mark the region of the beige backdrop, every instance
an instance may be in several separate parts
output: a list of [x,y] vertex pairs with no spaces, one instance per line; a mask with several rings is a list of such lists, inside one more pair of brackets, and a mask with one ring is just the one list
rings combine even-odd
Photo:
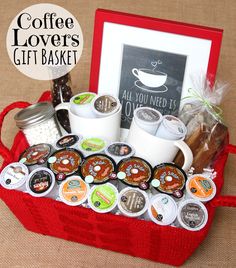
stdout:
[[[75,93],[79,91],[88,89],[89,79],[94,16],[96,8],[102,8],[149,16],[220,28],[224,28],[224,34],[218,70],[218,79],[231,82],[230,90],[222,106],[226,123],[229,127],[231,136],[230,141],[236,145],[236,121],[235,117],[236,101],[236,28],[235,18],[236,10],[236,1],[232,0],[167,0],[163,1],[153,0],[139,0],[133,1],[129,0],[109,1],[104,0],[94,1],[90,0],[84,1],[74,1],[49,1],[67,9],[75,15],[81,25],[84,36],[84,49],[80,62],[72,72],[72,79]],[[0,200],[0,267],[166,267],[164,265],[116,253],[32,233],[26,231]],[[1,27],[0,34],[0,69],[1,81],[0,90],[1,94],[0,103],[0,109],[16,100],[23,100],[31,102],[35,102],[41,92],[49,87],[49,83],[30,79],[21,74],[11,63],[6,52],[5,40],[8,27],[12,19],[18,12],[37,1],[2,1],[0,5],[0,23]],[[236,267],[236,209],[228,208],[219,208],[216,213],[214,222],[208,237],[200,247],[185,264],[186,267]],[[228,161],[225,172],[225,184],[223,190],[223,194],[236,194],[235,172],[236,162],[236,156],[231,156]],[[3,132],[3,142],[10,147],[13,138],[17,131],[13,119],[14,113],[10,113],[4,125]]]

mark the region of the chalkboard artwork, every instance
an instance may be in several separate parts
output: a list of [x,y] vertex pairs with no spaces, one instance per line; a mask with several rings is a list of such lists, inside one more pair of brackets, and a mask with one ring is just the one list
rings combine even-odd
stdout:
[[122,113],[121,128],[129,129],[133,116],[133,112],[137,107],[146,106],[154,108],[161,112],[163,115],[167,114],[178,115],[182,91],[187,56],[183,55],[133,46],[123,44],[123,50],[120,79],[119,92],[119,98],[122,105]]

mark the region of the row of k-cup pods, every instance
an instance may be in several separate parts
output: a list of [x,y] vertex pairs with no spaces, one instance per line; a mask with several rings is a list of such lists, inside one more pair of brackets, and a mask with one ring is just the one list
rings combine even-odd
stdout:
[[166,194],[159,194],[155,195],[150,199],[146,192],[137,188],[127,187],[119,192],[113,184],[107,183],[95,185],[90,189],[90,185],[83,180],[80,176],[76,175],[70,176],[60,184],[59,189],[55,182],[55,176],[53,172],[47,168],[42,167],[36,169],[29,174],[27,167],[21,163],[12,163],[3,170],[1,174],[1,182],[2,186],[8,189],[20,189],[24,190],[24,186],[28,193],[35,197],[40,197],[44,196],[51,197],[55,197],[55,191],[59,192],[60,200],[66,204],[72,206],[77,206],[81,205],[90,208],[98,213],[105,213],[110,212],[118,214],[122,214],[129,217],[139,217],[147,220],[151,220],[157,224],[162,225],[168,225],[181,226],[186,229],[193,231],[201,230],[207,224],[208,214],[206,208],[201,202],[195,199],[191,199],[183,200],[177,204],[173,198]]
[[[116,185],[121,190],[127,186],[138,188],[142,190],[149,190],[156,195],[156,191],[171,195],[177,199],[183,198],[185,186],[186,188],[186,195],[197,199],[204,202],[211,200],[215,196],[216,190],[215,184],[210,177],[202,174],[196,175],[190,180],[182,169],[173,163],[165,163],[157,165],[153,168],[147,161],[139,157],[124,155],[131,152],[127,148],[132,149],[128,144],[120,143],[115,143],[108,146],[107,152],[110,147],[114,149],[110,150],[117,156],[114,152],[122,151],[123,158],[117,164],[113,158],[106,154],[97,153],[84,157],[81,152],[73,148],[65,148],[54,152],[51,145],[45,144],[41,144],[30,147],[24,151],[19,160],[20,164],[24,164],[31,172],[38,168],[46,167],[50,169],[55,176],[58,185],[69,176],[76,174],[80,175],[88,184],[101,184],[109,181]],[[14,168],[10,165],[9,170],[9,174],[13,173],[12,177],[20,181],[22,176],[21,172],[17,173],[18,169]],[[9,189],[15,181],[8,178]],[[19,170],[22,170],[19,165]]]
[[166,115],[162,116],[160,112],[155,109],[148,107],[140,107],[134,110],[134,119],[137,125],[144,130],[150,134],[155,136],[169,140],[177,140],[182,139],[186,136],[187,130],[187,129],[184,123],[178,118],[171,115]]
[[90,92],[83,92],[85,93],[81,93],[74,96],[70,99],[70,103],[71,111],[77,115],[83,117],[88,118],[101,117],[108,116],[117,112],[120,108],[120,102],[118,98],[108,94],[98,95],[94,93]]

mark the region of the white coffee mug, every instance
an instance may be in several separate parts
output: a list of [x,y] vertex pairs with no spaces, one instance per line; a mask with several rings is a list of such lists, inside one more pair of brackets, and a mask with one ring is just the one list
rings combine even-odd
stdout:
[[73,112],[71,108],[71,104],[68,102],[63,102],[65,103],[61,103],[55,107],[55,111],[66,109],[64,110],[68,110],[69,115],[69,119],[72,133],[79,135],[81,135],[84,137],[88,137],[92,135],[94,135],[105,138],[107,141],[111,142],[118,141],[120,137],[120,132],[121,110],[121,106],[120,108],[117,112],[111,115],[105,117],[95,118],[87,118],[77,115]]
[[167,162],[173,162],[173,161],[179,149],[182,151],[184,156],[184,164],[182,169],[186,171],[191,167],[193,160],[193,155],[191,150],[186,143],[182,139],[178,140],[168,140],[153,136],[142,129],[138,126],[134,119],[132,123],[130,128],[128,137],[127,142],[133,146],[136,152],[135,155],[143,158],[147,160],[153,167],[159,164]]

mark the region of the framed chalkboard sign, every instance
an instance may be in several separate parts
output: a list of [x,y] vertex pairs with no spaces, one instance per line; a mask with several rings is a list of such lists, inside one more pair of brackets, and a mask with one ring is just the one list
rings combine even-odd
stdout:
[[192,77],[197,74],[207,76],[210,81],[214,82],[219,56],[222,37],[222,30],[187,24],[140,16],[105,10],[96,10],[90,80],[90,90],[99,94],[108,93],[119,97],[122,107],[122,116],[121,125],[123,138],[126,136],[132,120],[134,109],[141,106],[147,106],[152,107],[160,111],[163,115],[168,114],[177,115],[182,104],[181,99],[188,95],[188,89],[193,87]]

